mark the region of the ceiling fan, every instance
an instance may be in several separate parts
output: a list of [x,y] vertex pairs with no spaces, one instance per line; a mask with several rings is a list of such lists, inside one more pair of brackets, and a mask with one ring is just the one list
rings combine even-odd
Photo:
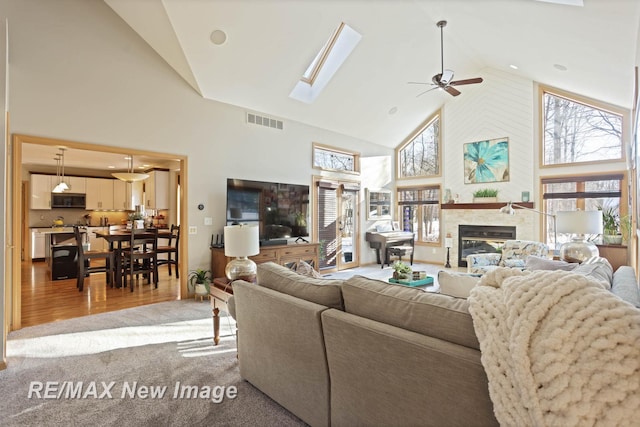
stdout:
[[454,74],[453,70],[444,69],[443,50],[443,29],[447,24],[447,20],[440,20],[436,25],[440,28],[441,36],[441,73],[434,75],[431,83],[427,82],[407,82],[411,84],[429,85],[436,86],[417,95],[418,97],[432,90],[439,89],[443,90],[453,96],[457,96],[462,93],[452,86],[457,86],[480,83],[484,81],[481,77],[468,79],[452,81]]

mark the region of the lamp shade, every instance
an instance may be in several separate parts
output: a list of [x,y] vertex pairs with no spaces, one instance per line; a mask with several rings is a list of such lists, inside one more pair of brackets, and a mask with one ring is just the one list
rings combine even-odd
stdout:
[[602,211],[579,211],[561,211],[557,213],[557,233],[578,234],[600,234],[603,232]]
[[241,225],[224,226],[224,247],[226,256],[235,257],[244,257],[256,255],[260,252],[259,243],[259,229],[257,225],[239,224]]

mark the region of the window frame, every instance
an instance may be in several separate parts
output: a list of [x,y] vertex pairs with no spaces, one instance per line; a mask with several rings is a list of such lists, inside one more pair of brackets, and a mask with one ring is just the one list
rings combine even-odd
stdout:
[[[430,184],[425,184],[401,186],[396,187],[396,195],[395,206],[398,217],[398,221],[401,225],[401,230],[403,229],[404,221],[403,222],[402,207],[405,205],[414,205],[418,206],[417,212],[418,218],[418,230],[412,230],[415,234],[414,245],[440,247],[443,242],[443,222],[441,202],[442,194],[442,183],[432,183]],[[436,205],[439,213],[438,215],[439,225],[438,236],[436,241],[429,241],[421,240],[422,235],[424,234],[422,229],[424,224],[423,209],[425,205]],[[406,191],[422,191],[425,190],[438,190],[437,197],[431,200],[420,203],[415,202],[411,203],[403,203],[399,193]]]
[[[312,168],[325,171],[343,173],[356,175],[360,175],[360,153],[358,152],[346,150],[330,146],[317,143],[314,142],[312,145]],[[351,156],[353,159],[353,166],[354,170],[339,169],[327,168],[315,164],[315,158],[316,150],[326,151],[341,155]]]
[[[540,177],[540,186],[541,210],[544,214],[541,219],[542,224],[541,229],[541,240],[545,242],[550,248],[555,247],[546,240],[546,231],[549,227],[548,223],[554,214],[548,211],[547,201],[559,199],[568,200],[572,200],[576,199],[576,208],[585,210],[585,199],[595,199],[603,197],[610,198],[614,198],[619,197],[620,201],[619,206],[619,216],[629,215],[628,196],[628,182],[629,176],[626,171],[618,170],[612,171],[593,173],[575,173],[563,175],[546,176]],[[584,191],[585,183],[596,181],[612,181],[619,180],[620,190],[615,192],[606,193],[590,192]],[[549,193],[545,192],[545,185],[555,183],[576,183],[577,188],[575,192],[560,193]],[[558,251],[560,246],[557,241],[553,243]],[[550,196],[547,194],[554,194],[555,197]]]
[[[424,121],[406,138],[396,147],[395,152],[396,180],[406,180],[442,177],[442,151],[443,129],[443,122],[441,109],[439,109],[432,114]],[[416,138],[428,128],[435,120],[439,121],[437,140],[437,165],[438,171],[434,174],[409,176],[402,176],[400,160],[401,160],[400,152],[410,144]]]
[[[586,166],[596,164],[602,165],[626,162],[627,152],[627,147],[629,139],[629,111],[623,108],[607,103],[573,93],[549,86],[540,84],[538,88],[538,104],[539,108],[538,127],[539,136],[538,140],[539,160],[539,169],[575,167]],[[545,164],[545,110],[544,95],[549,94],[558,97],[566,99],[570,101],[620,116],[622,120],[621,151],[621,157],[617,159],[598,160],[581,162],[573,162],[553,164]]]

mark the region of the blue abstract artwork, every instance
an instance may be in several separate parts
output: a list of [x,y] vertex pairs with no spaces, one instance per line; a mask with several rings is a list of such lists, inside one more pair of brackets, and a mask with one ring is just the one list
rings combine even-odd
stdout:
[[490,140],[467,143],[464,144],[464,180],[465,184],[472,183],[484,183],[509,181],[509,169],[508,138],[500,138]]

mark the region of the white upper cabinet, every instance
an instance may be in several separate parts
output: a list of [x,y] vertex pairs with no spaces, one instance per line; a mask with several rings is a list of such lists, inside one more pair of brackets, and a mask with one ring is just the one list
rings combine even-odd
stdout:
[[118,180],[115,180],[113,184],[114,190],[114,209],[134,210],[136,205],[142,205],[143,184],[141,181],[130,183]]
[[145,209],[154,209],[158,210],[163,209],[169,209],[169,171],[151,171],[149,177],[145,181]]
[[86,194],[86,177],[65,176],[65,182],[69,185],[69,190],[66,192],[73,193],[82,194]]
[[30,183],[31,200],[30,205],[31,209],[44,209],[51,210],[51,192],[53,188],[53,182],[56,178],[49,175],[43,175],[31,174]]
[[111,179],[93,178],[86,178],[86,210],[114,210],[114,184],[115,180]]

